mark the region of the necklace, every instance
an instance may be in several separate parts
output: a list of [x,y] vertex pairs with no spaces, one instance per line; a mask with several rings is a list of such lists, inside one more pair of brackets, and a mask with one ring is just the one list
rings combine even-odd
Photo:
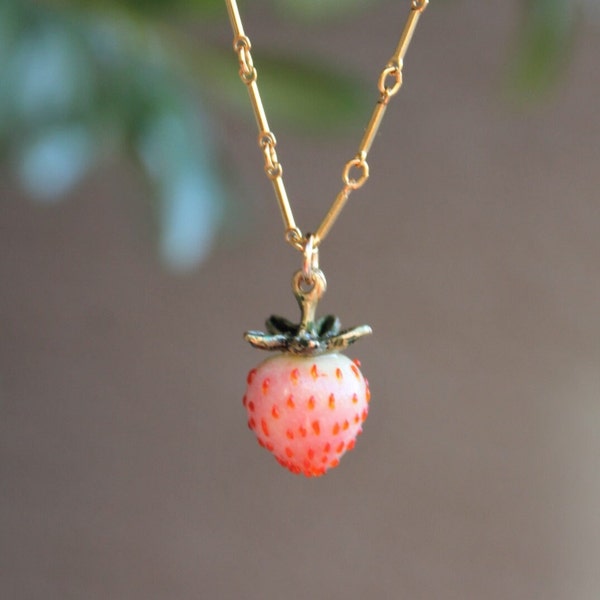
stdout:
[[391,99],[401,89],[403,60],[420,17],[429,0],[412,0],[409,15],[394,53],[379,76],[378,83],[379,97],[355,156],[345,164],[342,174],[343,186],[315,232],[304,235],[296,225],[282,177],[283,169],[276,152],[276,139],[269,126],[257,83],[257,71],[252,60],[250,39],[245,35],[236,0],[225,0],[234,35],[233,48],[238,57],[240,78],[247,87],[259,131],[258,144],[263,153],[265,173],[272,183],[284,224],[285,240],[302,254],[302,268],[292,276],[292,289],[301,310],[301,323],[295,324],[282,317],[272,316],[266,322],[267,332],[247,331],[244,338],[256,348],[282,352],[266,360],[249,372],[243,404],[248,414],[248,426],[255,434],[260,445],[270,451],[280,464],[294,473],[320,477],[330,468],[337,466],[342,455],[353,448],[369,412],[370,393],[367,379],[361,374],[359,362],[351,360],[340,352],[358,339],[373,332],[367,324],[342,331],[339,319],[332,314],[316,319],[317,304],[326,289],[326,279],[319,265],[319,248],[345,205],[352,192],[362,187],[369,177],[367,157]]

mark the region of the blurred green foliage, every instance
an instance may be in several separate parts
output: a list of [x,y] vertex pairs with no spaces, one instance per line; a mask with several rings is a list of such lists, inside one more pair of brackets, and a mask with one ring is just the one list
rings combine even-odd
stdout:
[[523,4],[523,15],[517,52],[514,57],[511,73],[511,82],[517,97],[522,100],[535,99],[548,90],[557,82],[568,63],[575,37],[576,23],[586,0],[580,3],[573,0],[525,0]]
[[[218,44],[186,36],[185,30],[194,23],[226,18],[224,0],[4,0],[0,4],[0,159],[13,165],[22,186],[31,197],[40,202],[53,202],[65,196],[101,158],[117,153],[135,163],[153,190],[152,197],[160,256],[171,269],[192,269],[204,259],[219,228],[228,188],[219,171],[215,118],[206,107],[214,106],[249,114],[247,98],[238,79],[229,37]],[[371,88],[357,85],[353,77],[340,75],[336,69],[294,53],[287,56],[256,52],[255,57],[261,69],[261,87],[271,117],[310,132],[335,127],[363,114]],[[571,45],[576,13],[570,0],[524,0],[520,48],[513,71],[514,86],[522,96],[549,88],[564,64],[565,49]],[[357,11],[382,0],[272,0],[269,7],[304,20],[328,18],[342,12]]]

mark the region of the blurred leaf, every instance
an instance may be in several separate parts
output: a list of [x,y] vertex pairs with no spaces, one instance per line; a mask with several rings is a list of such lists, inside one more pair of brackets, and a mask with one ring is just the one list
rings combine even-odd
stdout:
[[[366,115],[369,106],[376,96],[375,82],[372,89],[354,77],[339,73],[334,67],[330,68],[315,60],[255,53],[254,62],[258,69],[261,94],[270,119],[313,133],[332,130],[344,126],[351,121]],[[200,79],[207,82],[205,89],[219,106],[224,105],[237,112],[249,113],[250,109],[247,96],[237,74],[235,57],[230,53],[222,53],[208,50],[202,53],[202,61],[194,63]]]
[[364,9],[369,6],[381,1],[382,0],[278,0],[274,3],[278,11],[284,12],[297,18],[316,20],[318,19],[329,18],[335,15],[354,13],[359,9]]
[[43,123],[53,118],[60,118],[73,114],[80,105],[88,103],[93,90],[93,81],[83,45],[79,39],[64,28],[56,26],[50,21],[35,26],[16,43],[7,70],[11,83],[10,91],[16,118],[29,123]]
[[69,125],[40,132],[35,138],[24,143],[19,153],[18,174],[24,189],[35,199],[42,201],[56,201],[81,180],[90,167],[95,156],[94,151],[95,141],[89,131],[79,125]]
[[211,144],[208,133],[197,118],[183,107],[177,112],[165,112],[149,120],[136,138],[135,143],[142,164],[149,178],[154,184],[157,196],[156,211],[159,230],[159,247],[162,259],[172,269],[180,271],[188,270],[204,260],[213,242],[220,220],[224,199],[224,195],[210,151]]
[[512,77],[517,93],[522,97],[534,97],[545,91],[557,81],[567,63],[574,38],[575,12],[573,4],[570,0],[528,0],[524,5],[524,16],[521,34],[521,42],[518,51]]
[[162,259],[169,268],[179,271],[188,271],[204,261],[213,245],[221,216],[220,191],[220,187],[212,171],[188,169],[179,173],[177,177],[165,181],[166,185],[162,189],[159,216],[160,225],[159,248]]
[[197,16],[209,17],[225,13],[224,0],[46,0],[46,3],[57,8],[74,8],[110,12],[117,12],[128,11],[144,17],[156,17],[160,15],[176,16],[188,14],[192,12]]

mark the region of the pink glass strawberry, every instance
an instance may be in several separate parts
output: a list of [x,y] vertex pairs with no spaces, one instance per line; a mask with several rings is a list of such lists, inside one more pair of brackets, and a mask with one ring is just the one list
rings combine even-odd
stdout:
[[337,317],[331,315],[315,320],[317,302],[325,290],[326,282],[323,274],[318,268],[310,271],[310,281],[303,270],[296,272],[292,285],[301,310],[301,322],[297,325],[281,317],[271,316],[266,323],[267,333],[251,331],[244,336],[253,346],[268,350],[278,350],[282,353],[269,358],[249,372],[243,402],[248,414],[248,426],[256,434],[259,444],[271,452],[280,464],[294,473],[309,476],[319,476],[338,464],[343,454],[354,447],[356,438],[362,431],[362,423],[367,419],[370,396],[368,383],[361,373],[358,361],[353,361],[339,352],[361,337],[371,333],[371,328],[366,325],[342,331]]

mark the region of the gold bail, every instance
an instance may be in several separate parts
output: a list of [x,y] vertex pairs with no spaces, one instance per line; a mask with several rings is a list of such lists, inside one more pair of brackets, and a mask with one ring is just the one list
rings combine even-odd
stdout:
[[307,236],[303,252],[303,266],[302,271],[305,281],[310,284],[314,282],[315,272],[319,270],[319,251],[315,234],[308,233]]
[[292,288],[295,296],[300,305],[302,312],[302,323],[306,326],[314,321],[314,315],[318,301],[326,290],[327,284],[324,274],[319,267],[319,261],[318,238],[313,234],[308,233],[305,239],[303,250],[303,263],[302,268],[295,273],[292,280]]

